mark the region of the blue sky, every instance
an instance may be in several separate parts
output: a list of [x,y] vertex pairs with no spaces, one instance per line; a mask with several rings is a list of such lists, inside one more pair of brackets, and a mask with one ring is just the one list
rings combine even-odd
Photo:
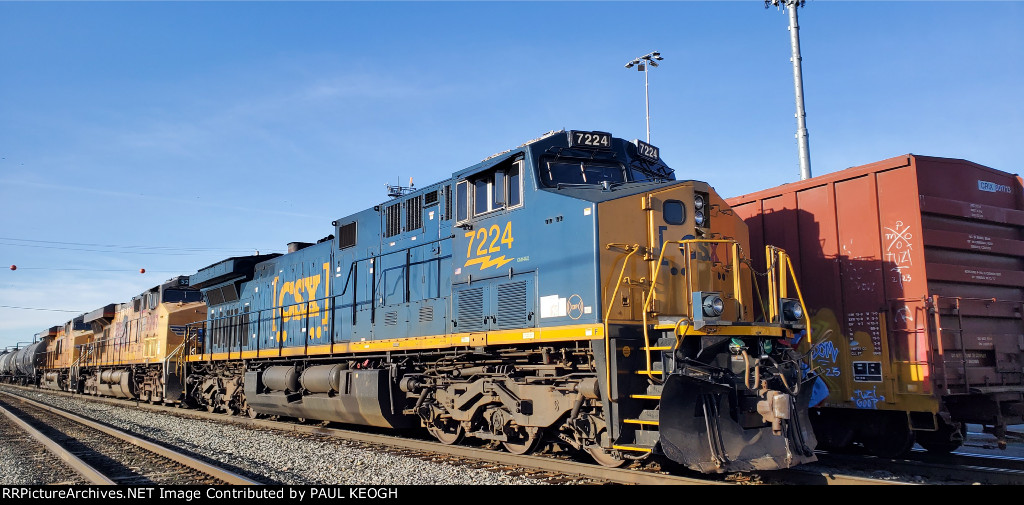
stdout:
[[[787,14],[750,0],[707,2],[0,2],[0,266],[0,347],[31,339],[36,332],[108,303],[120,302],[174,275],[189,274],[226,256],[284,251],[287,241],[314,241],[331,233],[330,221],[386,200],[386,183],[427,184],[548,131],[562,128],[609,131],[622,138],[645,138],[643,73],[623,68],[630,59],[658,50],[666,59],[650,73],[651,139],[680,178],[706,180],[727,198],[799,179]],[[906,153],[961,158],[1019,174],[1024,149],[1024,2],[835,1],[811,0],[799,12],[812,172],[818,175]]]

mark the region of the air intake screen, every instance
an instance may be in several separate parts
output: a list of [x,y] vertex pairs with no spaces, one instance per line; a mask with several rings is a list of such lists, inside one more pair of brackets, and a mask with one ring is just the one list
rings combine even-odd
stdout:
[[338,230],[339,249],[344,249],[352,247],[356,244],[356,222],[351,223],[340,226]]
[[422,196],[415,196],[406,201],[406,231],[410,231],[417,230],[423,227],[422,220]]
[[400,202],[386,207],[385,212],[385,237],[389,237],[397,235],[401,232],[401,216],[400,212],[401,206]]

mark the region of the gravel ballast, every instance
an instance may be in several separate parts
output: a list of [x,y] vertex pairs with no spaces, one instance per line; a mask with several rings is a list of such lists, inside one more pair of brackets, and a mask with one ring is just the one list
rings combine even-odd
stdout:
[[[20,392],[23,396],[110,424],[121,429],[153,439],[188,452],[206,457],[231,470],[270,484],[305,485],[535,485],[544,483],[536,479],[386,453],[354,443],[319,435],[288,434],[181,417],[38,392]],[[7,465],[8,455],[0,457],[0,465]]]

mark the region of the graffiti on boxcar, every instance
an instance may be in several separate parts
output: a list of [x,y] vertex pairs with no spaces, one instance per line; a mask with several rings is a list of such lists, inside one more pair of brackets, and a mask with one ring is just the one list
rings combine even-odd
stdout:
[[824,341],[812,347],[812,351],[811,358],[819,374],[828,377],[837,377],[841,375],[839,366],[835,366],[839,353],[839,350],[832,341]]
[[884,235],[886,242],[885,260],[893,265],[890,270],[892,274],[891,281],[901,286],[905,283],[912,280],[911,274],[903,271],[912,268],[913,235],[908,227],[904,225],[903,221],[898,220],[894,227],[885,227]]
[[836,364],[841,349],[832,340],[835,336],[841,334],[836,316],[830,309],[825,308],[818,311],[812,316],[812,333],[816,342],[810,349],[811,361],[818,374],[825,377],[837,377],[841,375],[840,369]]
[[815,345],[812,349],[812,359],[815,360],[823,359],[834,364],[838,356],[839,351],[832,342],[826,341]]
[[868,409],[876,409],[877,403],[885,400],[885,396],[878,396],[875,387],[870,390],[853,390],[853,396],[849,399],[854,402],[857,408]]
[[850,250],[854,242],[850,240],[849,247],[842,243],[842,252],[840,256],[842,273],[844,280],[844,285],[855,291],[874,293],[878,291],[878,280],[880,276],[881,269],[876,258],[859,255],[855,257]]
[[909,325],[906,323],[913,323],[914,319],[912,314],[912,310],[906,305],[901,305],[895,312],[894,316],[894,320],[898,325],[907,326]]

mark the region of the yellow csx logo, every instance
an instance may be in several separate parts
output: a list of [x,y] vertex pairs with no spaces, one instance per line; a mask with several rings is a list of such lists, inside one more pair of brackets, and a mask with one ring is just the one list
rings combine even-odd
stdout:
[[465,235],[469,240],[467,247],[467,260],[463,266],[480,265],[481,270],[493,267],[498,268],[514,260],[503,255],[491,258],[493,254],[511,250],[514,240],[512,232],[511,222],[507,222],[503,229],[497,224],[487,227],[483,227],[475,231],[466,231]]
[[[294,320],[302,320],[307,318],[314,318],[321,315],[321,307],[317,300],[318,292],[321,282],[321,275],[312,275],[292,281],[280,282],[279,278],[275,277],[273,282],[275,299],[274,306],[279,307],[282,323]],[[321,334],[321,328],[310,328],[310,338],[319,338]],[[326,325],[328,321],[328,311],[324,309],[321,325]],[[329,264],[325,263],[323,267],[325,271],[324,278],[329,279]],[[277,331],[277,318],[272,319],[273,331]],[[278,334],[278,339],[282,340],[287,336]],[[325,286],[324,298],[327,293],[327,286]],[[315,325],[314,320],[309,321]]]

